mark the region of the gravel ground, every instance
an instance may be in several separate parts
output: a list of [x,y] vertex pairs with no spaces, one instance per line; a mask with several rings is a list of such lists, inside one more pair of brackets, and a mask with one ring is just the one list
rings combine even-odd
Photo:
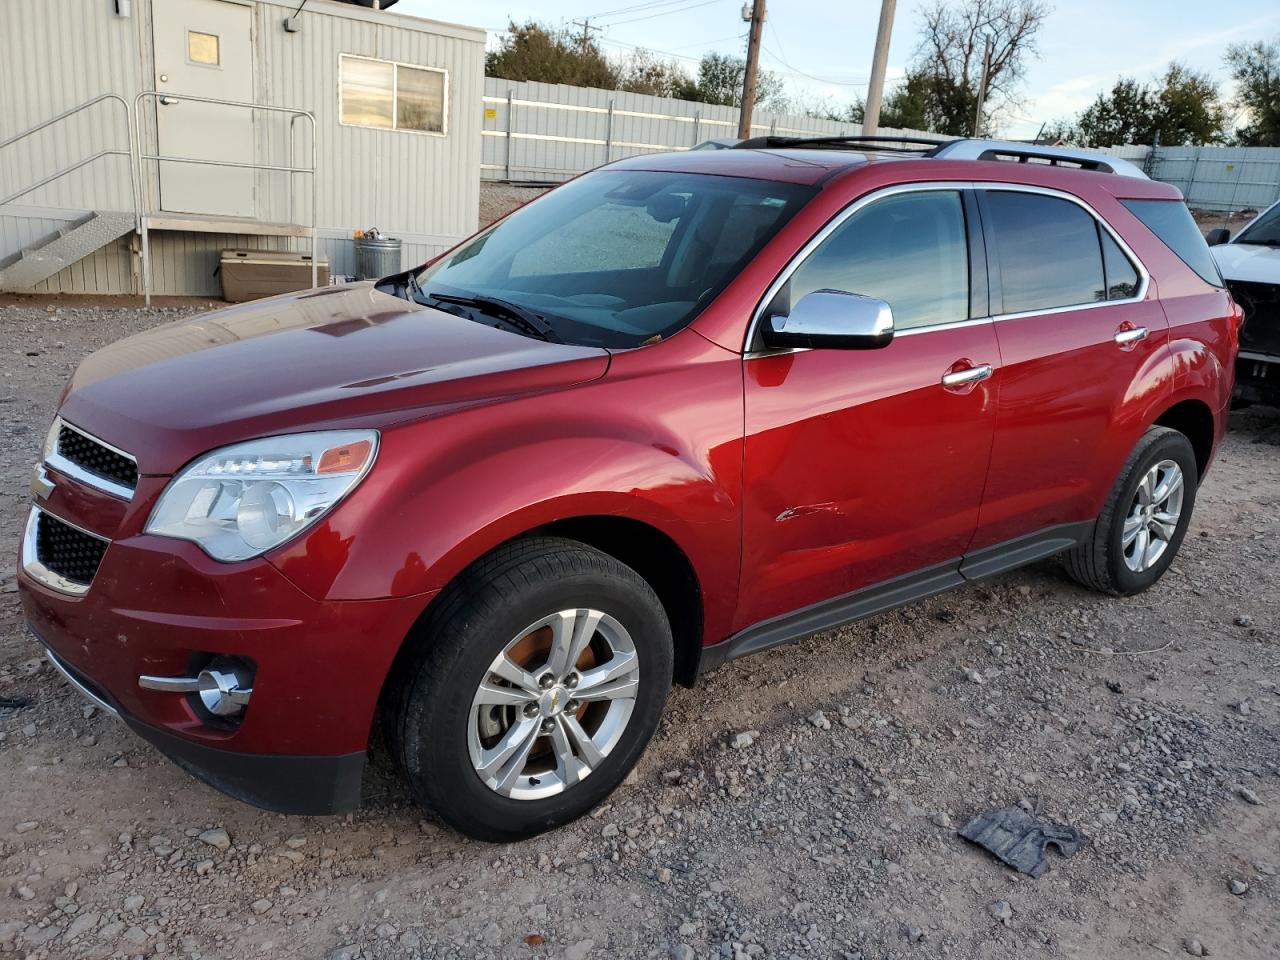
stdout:
[[[591,818],[522,845],[482,846],[424,821],[378,756],[362,810],[348,818],[308,819],[261,813],[198,784],[52,676],[23,630],[12,570],[0,571],[0,696],[31,698],[29,708],[0,711],[0,951],[36,958],[146,956],[384,958],[442,957],[873,958],[1176,957],[1275,958],[1280,940],[1280,625],[1276,574],[1280,545],[1280,412],[1258,408],[1237,413],[1177,564],[1157,587],[1137,599],[1108,600],[1073,586],[1053,561],[722,668],[697,690],[673,692],[665,723],[632,780]],[[190,305],[149,311],[24,300],[0,309],[4,349],[0,404],[0,537],[15,545],[27,502],[27,477],[63,381],[80,357],[115,338],[194,311]],[[1037,880],[1021,877],[955,835],[957,826],[985,807],[1020,804],[1087,832],[1093,844]]]

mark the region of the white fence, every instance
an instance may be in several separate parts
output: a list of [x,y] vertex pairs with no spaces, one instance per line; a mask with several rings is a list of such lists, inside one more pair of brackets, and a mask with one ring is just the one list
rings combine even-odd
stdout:
[[[686,150],[704,140],[736,136],[739,114],[738,108],[599,89],[485,78],[482,166],[483,179],[519,181],[560,181],[597,166],[624,157],[657,152]],[[862,128],[857,124],[755,111],[751,132],[757,136],[770,134],[808,136],[859,134]],[[936,136],[924,132],[881,128],[882,133],[891,135]]]
[[1280,199],[1280,148],[1203,147],[1187,146],[1151,148],[1146,146],[1123,146],[1109,148],[1103,152],[1123,157],[1143,166],[1153,178],[1179,187],[1191,208],[1209,210],[1234,211],[1265,208]]

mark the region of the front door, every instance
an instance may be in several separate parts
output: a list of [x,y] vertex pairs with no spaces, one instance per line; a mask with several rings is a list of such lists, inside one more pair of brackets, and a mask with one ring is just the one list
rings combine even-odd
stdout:
[[[152,4],[156,87],[163,95],[156,102],[159,155],[250,163],[254,158],[254,123],[253,110],[184,100],[184,95],[250,103],[253,99],[252,6],[230,0],[158,0]],[[159,165],[160,205],[164,211],[253,218],[255,173],[252,169],[163,161]]]
[[[986,316],[985,264],[977,247],[975,282],[970,283],[970,246],[965,199],[957,189],[926,189],[878,197],[859,206],[802,261],[765,314],[785,312],[806,293],[825,288],[879,297],[894,309],[895,337],[881,349],[822,349],[751,354],[745,359],[744,555],[739,628],[933,566],[957,566],[975,531],[992,442],[999,357],[992,323]],[[963,372],[944,385],[943,376]]]

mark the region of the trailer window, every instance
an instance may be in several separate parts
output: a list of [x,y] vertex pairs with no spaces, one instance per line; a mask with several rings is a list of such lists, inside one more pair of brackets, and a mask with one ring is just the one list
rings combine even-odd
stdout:
[[342,124],[392,130],[443,135],[446,131],[447,73],[439,69],[343,54],[340,58],[340,115]]

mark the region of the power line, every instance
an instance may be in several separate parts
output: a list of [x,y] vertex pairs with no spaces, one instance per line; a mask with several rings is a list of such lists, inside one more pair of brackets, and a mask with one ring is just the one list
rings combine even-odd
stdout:
[[616,15],[629,13],[651,8],[674,5],[688,2],[688,0],[648,0],[648,2],[639,3],[606,11],[592,13],[586,16],[592,19],[596,19]]
[[606,27],[611,27],[682,13],[721,2],[721,0],[701,0],[701,2],[694,3],[676,8],[648,14],[627,19],[613,21],[605,24]]
[[835,80],[814,75],[796,68],[771,49],[765,44],[765,52],[773,59],[782,65],[789,72],[822,83],[839,86],[858,87],[864,86],[867,82],[865,78],[848,81]]

